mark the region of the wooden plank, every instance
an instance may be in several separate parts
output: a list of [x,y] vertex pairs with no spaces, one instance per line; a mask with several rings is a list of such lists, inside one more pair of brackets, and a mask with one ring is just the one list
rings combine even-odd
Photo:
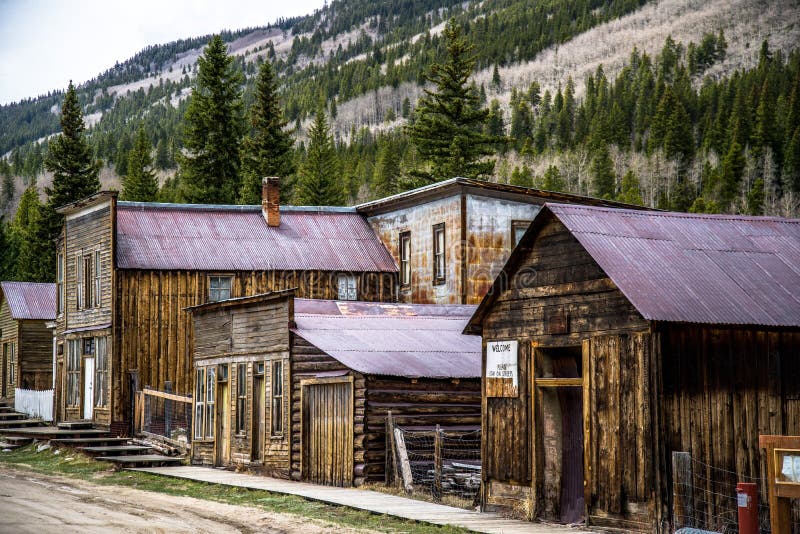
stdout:
[[400,473],[404,489],[407,494],[412,494],[414,489],[413,486],[413,479],[410,464],[403,434],[401,429],[395,427],[395,441],[397,449],[396,453],[399,460]]

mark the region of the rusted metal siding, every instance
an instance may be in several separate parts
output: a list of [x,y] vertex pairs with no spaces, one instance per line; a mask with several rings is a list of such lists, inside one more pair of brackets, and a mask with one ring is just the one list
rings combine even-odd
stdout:
[[9,306],[12,317],[17,320],[54,320],[56,315],[56,306],[55,299],[56,293],[55,284],[47,283],[7,282],[0,282],[0,286]]
[[800,220],[728,215],[704,215],[667,212],[651,212],[570,205],[548,204],[548,208],[569,230],[645,319],[658,321],[737,325],[800,326]]
[[466,273],[466,288],[467,304],[478,304],[489,289],[510,255],[513,247],[513,239],[512,226],[514,222],[532,221],[541,208],[538,204],[525,203],[468,194],[466,200],[467,211],[466,215],[468,246]]
[[[408,231],[411,235],[411,283],[409,287],[400,289],[399,300],[403,302],[446,304],[461,304],[460,290],[461,284],[460,260],[461,256],[461,195],[452,196],[369,217],[368,221],[390,253],[396,264],[400,266],[399,233]],[[433,285],[433,226],[440,223],[445,223],[445,254],[446,278],[444,284]]]

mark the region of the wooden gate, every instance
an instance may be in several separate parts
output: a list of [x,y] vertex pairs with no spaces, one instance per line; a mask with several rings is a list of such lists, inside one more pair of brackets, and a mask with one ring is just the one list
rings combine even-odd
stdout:
[[302,470],[304,480],[320,484],[338,486],[352,486],[353,476],[353,387],[352,376],[345,379],[315,379],[302,381]]

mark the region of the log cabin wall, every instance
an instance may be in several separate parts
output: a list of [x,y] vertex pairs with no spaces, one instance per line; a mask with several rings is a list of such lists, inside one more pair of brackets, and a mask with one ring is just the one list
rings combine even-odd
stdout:
[[386,421],[389,410],[397,426],[448,427],[456,426],[479,428],[481,420],[480,410],[481,406],[480,383],[479,379],[449,379],[411,378],[371,375],[367,375],[365,392],[366,398],[366,407],[364,425],[364,457],[363,476],[365,481],[383,483],[386,479]]
[[[496,299],[483,320],[484,358],[485,377],[485,343],[495,340],[517,340],[519,344],[518,371],[518,395],[510,397],[488,397],[484,379],[483,400],[483,504],[485,508],[502,507],[530,517],[546,515],[545,492],[550,486],[545,476],[542,457],[548,452],[542,437],[544,430],[541,402],[533,407],[531,358],[534,352],[570,347],[580,353],[585,339],[596,358],[583,367],[583,376],[589,379],[584,389],[584,402],[594,412],[588,423],[584,444],[591,470],[591,492],[586,495],[591,521],[604,520],[628,528],[650,520],[648,488],[640,487],[638,480],[653,471],[645,436],[639,436],[635,448],[628,447],[638,419],[623,417],[619,414],[637,413],[637,403],[652,394],[631,365],[648,362],[651,348],[646,340],[649,326],[566,228],[552,214],[537,221],[535,239],[521,251],[520,260],[504,290]],[[630,448],[636,455],[635,472],[622,472],[614,454]],[[635,390],[627,387],[637,383]]]
[[[663,361],[662,426],[658,427],[659,438],[664,443],[662,463],[667,477],[671,479],[670,459],[672,451],[687,451],[697,462],[693,463],[694,509],[702,518],[736,513],[731,492],[737,482],[753,478],[759,480],[759,498],[761,503],[767,503],[765,480],[765,457],[758,445],[759,434],[800,435],[800,336],[800,332],[788,330],[767,330],[756,328],[729,328],[697,325],[661,324],[657,327],[661,336]],[[671,490],[671,481],[664,480],[661,490],[667,499]]]
[[13,318],[7,299],[3,298],[0,307],[0,398],[13,400],[15,395],[16,379],[12,381],[10,377],[18,375],[18,370],[14,369],[12,375],[12,362],[8,355],[11,350],[17,351],[19,346],[19,327],[18,322]]
[[[289,435],[286,431],[288,420],[287,412],[289,377],[285,371],[280,374],[282,397],[281,403],[281,424],[273,425],[272,418],[277,416],[272,409],[273,404],[265,401],[273,399],[273,385],[270,372],[276,363],[287,371],[289,366],[289,322],[291,303],[290,296],[267,296],[255,302],[206,310],[201,309],[194,312],[192,329],[194,336],[192,355],[194,370],[214,369],[218,378],[221,374],[221,366],[228,366],[229,403],[225,410],[220,407],[221,397],[216,395],[216,416],[225,413],[230,417],[225,426],[217,419],[212,438],[206,428],[205,437],[197,439],[196,428],[192,448],[192,462],[204,465],[247,465],[273,476],[288,476],[289,458]],[[254,378],[257,373],[265,381],[264,398],[260,400],[261,413],[254,413]],[[230,458],[217,458],[218,440],[228,440]],[[256,439],[259,417],[263,424],[262,434]],[[253,449],[253,444],[261,442],[263,448],[260,452]],[[219,430],[223,426],[231,430],[228,435],[222,435]],[[244,393],[243,402],[239,400],[239,392]],[[199,391],[194,391],[195,400],[199,399]],[[237,423],[243,409],[241,424]]]
[[[200,305],[209,300],[209,276],[228,276],[232,278],[230,297],[238,297],[294,288],[298,297],[334,299],[338,297],[338,273],[321,271],[286,272],[282,271],[222,272],[194,271],[148,271],[118,270],[116,284],[115,339],[121,359],[114,375],[114,419],[121,421],[127,420],[130,395],[128,371],[136,368],[139,372],[139,384],[162,390],[166,381],[172,381],[177,394],[190,394],[193,387],[188,347],[193,346],[189,315],[183,308]],[[358,300],[392,302],[394,298],[396,273],[353,273],[358,277]]]
[[39,391],[52,389],[53,363],[53,331],[46,326],[46,322],[41,320],[25,320],[19,322],[19,352],[18,356],[19,374],[19,387],[23,389],[39,390]]

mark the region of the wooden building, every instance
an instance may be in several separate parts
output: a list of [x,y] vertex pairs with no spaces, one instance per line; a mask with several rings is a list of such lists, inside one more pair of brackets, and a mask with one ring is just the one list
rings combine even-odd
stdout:
[[177,205],[118,201],[114,193],[101,193],[59,209],[66,219],[58,256],[58,281],[56,416],[59,420],[89,420],[122,432],[130,426],[132,382],[162,390],[171,381],[174,393],[189,394],[194,388],[190,348],[192,344],[190,319],[184,308],[208,302],[294,287],[302,297],[391,301],[395,299],[397,267],[367,222],[353,208],[279,207],[277,179],[265,179],[263,206]]
[[191,309],[194,323],[195,409],[192,460],[195,464],[228,466],[245,465],[272,475],[330,485],[346,486],[385,480],[386,450],[386,418],[390,410],[398,425],[424,427],[480,426],[480,340],[460,333],[476,307],[390,304],[296,299],[287,291],[206,304]]
[[[764,478],[765,459],[758,445],[758,434],[800,435],[800,220],[722,215],[700,215],[547,204],[538,214],[465,330],[483,336],[483,508],[527,509],[532,517],[567,522],[586,519],[590,525],[613,527],[629,531],[670,532],[672,501],[672,451],[688,452],[699,467],[693,471],[694,509],[708,518],[736,516],[735,482]],[[765,487],[760,487],[760,502],[766,502]]]
[[15,389],[47,390],[52,388],[53,366],[53,334],[47,323],[55,320],[55,298],[56,292],[54,284],[0,281],[0,399],[12,400],[15,395]]
[[442,304],[478,304],[486,293],[516,244],[544,202],[630,207],[620,203],[582,196],[463,178],[452,179],[359,205],[357,209],[370,223],[400,268],[398,300],[402,302]]

